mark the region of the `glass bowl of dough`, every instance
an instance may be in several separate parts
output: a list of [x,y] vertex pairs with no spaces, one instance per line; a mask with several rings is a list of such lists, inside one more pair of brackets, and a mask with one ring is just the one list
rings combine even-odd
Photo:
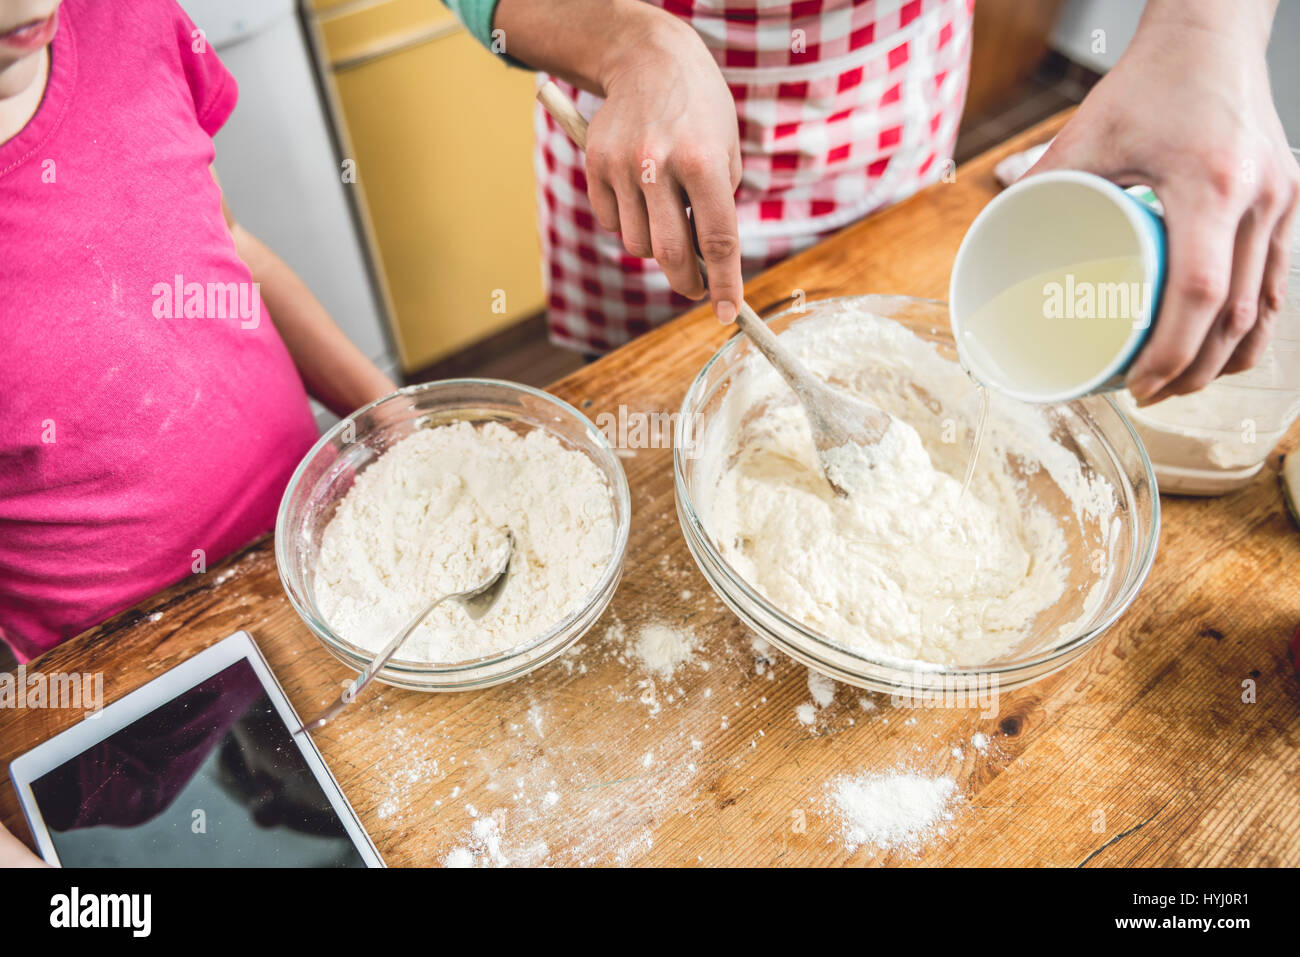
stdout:
[[498,380],[457,379],[406,387],[361,409],[332,427],[303,459],[286,489],[277,518],[274,548],[282,584],[295,610],[332,655],[359,672],[420,609],[445,594],[464,591],[489,577],[513,542],[507,576],[490,608],[476,620],[457,599],[436,607],[376,677],[391,685],[418,690],[447,691],[484,687],[520,677],[564,653],[595,623],[612,599],[622,572],[630,525],[630,496],[623,467],[602,433],[572,406],[540,390]]
[[[1109,397],[1097,396],[1055,405],[1029,405],[981,389],[958,365],[945,303],[898,296],[864,296],[810,302],[772,318],[768,323],[815,373],[887,411],[892,421],[878,445],[846,460],[856,463],[852,476],[836,475],[848,495],[837,495],[823,474],[802,409],[787,386],[742,335],[732,336],[700,371],[685,396],[674,440],[675,493],[679,520],[691,554],[717,594],[756,634],[808,666],[846,683],[884,693],[973,695],[1011,689],[1046,676],[1077,658],[1130,606],[1154,561],[1161,518],[1151,463],[1133,428]],[[965,481],[986,400],[986,424],[968,486]]]

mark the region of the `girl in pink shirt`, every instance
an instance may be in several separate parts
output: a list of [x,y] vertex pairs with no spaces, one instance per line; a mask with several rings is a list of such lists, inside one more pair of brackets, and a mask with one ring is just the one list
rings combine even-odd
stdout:
[[174,0],[0,0],[0,637],[25,661],[271,530],[279,499],[295,466],[317,437],[307,392],[341,415],[392,390],[395,386],[342,335],[319,303],[280,259],[232,220],[211,172],[213,136],[236,105],[236,83]]

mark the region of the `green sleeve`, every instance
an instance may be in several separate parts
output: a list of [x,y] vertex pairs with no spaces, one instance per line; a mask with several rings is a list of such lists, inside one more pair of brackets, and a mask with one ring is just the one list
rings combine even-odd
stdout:
[[492,45],[492,23],[499,0],[443,0],[444,4],[453,12],[469,31],[481,44],[490,49]]

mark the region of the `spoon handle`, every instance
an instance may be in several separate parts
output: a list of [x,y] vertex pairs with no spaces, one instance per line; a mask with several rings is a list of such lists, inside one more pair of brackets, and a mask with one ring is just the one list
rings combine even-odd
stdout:
[[737,324],[758,349],[797,392],[802,390],[802,379],[788,368],[787,355],[783,346],[779,343],[776,335],[767,324],[743,299],[738,306]]
[[547,111],[557,122],[579,149],[586,150],[587,130],[588,124],[584,117],[580,114],[572,100],[552,81],[546,81],[537,94],[539,100]]
[[345,689],[337,701],[317,718],[300,729],[299,733],[309,733],[322,727],[353,702],[395,654],[413,632],[433,610],[454,595],[445,595],[426,606],[403,627],[385,647]]

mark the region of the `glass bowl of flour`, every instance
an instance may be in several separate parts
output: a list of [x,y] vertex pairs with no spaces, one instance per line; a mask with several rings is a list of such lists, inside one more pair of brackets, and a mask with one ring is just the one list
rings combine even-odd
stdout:
[[1159,502],[1150,461],[1131,424],[1107,396],[1051,405],[1029,405],[990,392],[986,427],[969,486],[962,488],[981,414],[982,392],[957,362],[945,303],[906,297],[867,296],[810,302],[769,320],[782,339],[814,372],[886,410],[894,419],[881,444],[868,456],[849,496],[836,495],[822,473],[806,420],[791,391],[742,335],[731,338],[700,372],[685,395],[674,444],[675,493],[680,524],[693,557],[718,595],[754,632],[805,664],[849,684],[887,693],[1010,689],[1045,676],[1079,656],[1129,607],[1153,563],[1159,531]]
[[630,525],[630,497],[624,470],[602,433],[572,406],[544,392],[511,382],[464,378],[407,387],[361,409],[331,428],[301,462],[284,495],[276,524],[276,557],[282,584],[297,613],[336,658],[359,672],[415,613],[441,595],[462,591],[482,581],[501,558],[506,528],[515,540],[508,576],[492,609],[478,621],[471,621],[457,601],[445,602],[433,611],[377,677],[388,684],[417,690],[448,691],[484,687],[519,677],[562,654],[596,622],[612,598],[621,576]]

